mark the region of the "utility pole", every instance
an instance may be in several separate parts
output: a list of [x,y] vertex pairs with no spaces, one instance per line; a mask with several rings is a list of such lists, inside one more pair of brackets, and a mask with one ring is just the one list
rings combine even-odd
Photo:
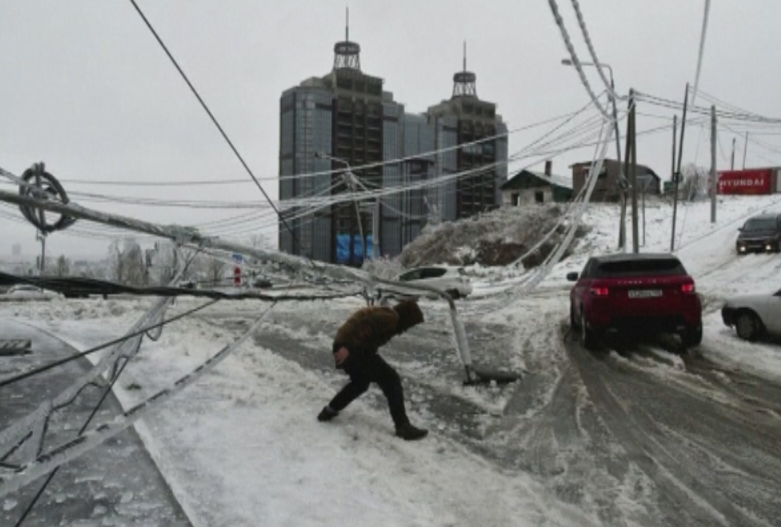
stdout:
[[715,105],[712,105],[711,110],[711,164],[710,177],[711,211],[711,223],[716,223],[717,187],[716,162],[717,123],[716,110]]
[[379,257],[379,246],[378,242],[379,238],[380,214],[380,203],[379,199],[375,200],[372,222],[372,259],[376,261]]
[[38,266],[39,276],[45,276],[45,249],[46,235],[42,232],[40,230],[36,230],[36,241],[41,241],[41,254],[39,264]]
[[689,84],[687,82],[686,87],[682,120],[680,142],[678,152],[677,169],[674,170],[673,175],[674,198],[673,215],[670,252],[674,252],[675,244],[677,207],[678,187],[681,176],[680,172],[681,170],[682,157],[685,129],[688,101]]
[[[366,241],[364,234],[361,215],[358,200],[354,198],[353,203],[354,203],[355,215],[357,225],[360,238],[361,254],[360,261],[363,262],[366,254],[366,249],[365,245]],[[348,166],[348,171],[344,172],[343,174],[347,187],[354,195],[356,191],[354,176]],[[351,240],[351,248],[355,241]],[[350,258],[351,261],[354,255],[354,251]]]
[[[356,190],[356,183],[361,185],[366,191],[366,189],[353,173],[349,162],[343,159],[332,156],[323,152],[315,152],[314,157],[320,159],[327,159],[344,165],[347,169],[342,173],[342,177],[347,189],[355,195]],[[359,208],[358,200],[354,197],[353,201],[355,212],[355,220],[357,224],[361,242],[361,263],[366,258],[366,238],[364,235],[361,214]],[[350,251],[350,255],[348,261],[352,262],[355,252],[354,248],[355,242],[351,225],[350,234],[350,241],[349,245]]]
[[747,131],[746,130],[744,147],[743,166],[743,170],[745,170],[746,164],[746,157],[748,145],[748,138],[749,132]]
[[[676,156],[677,134],[677,123],[678,125],[677,115],[674,115],[673,120],[672,151],[671,174],[671,185],[675,186],[674,184],[676,177],[676,173],[675,169],[676,163]],[[674,192],[674,202],[678,201]]]
[[629,117],[630,121],[631,147],[631,155],[632,159],[630,176],[630,180],[632,196],[632,223],[633,245],[633,251],[636,255],[639,251],[638,207],[637,183],[636,128],[636,116],[634,96],[634,91],[630,89],[629,102],[630,100],[630,113]]
[[[626,219],[626,180],[624,172],[619,172],[619,187],[621,194],[621,207],[619,231],[619,249],[626,251],[626,231],[625,227]],[[614,128],[616,147],[616,158],[618,165],[620,171],[621,169],[620,130],[618,123],[614,81],[611,67],[610,71],[611,79],[611,90],[613,93],[611,97],[613,114]]]
[[[632,134],[632,115],[631,111],[633,100],[632,93],[630,90],[630,96],[628,102],[628,113],[625,154],[622,173],[626,176],[631,176],[630,165],[632,144],[631,140]],[[628,197],[627,195],[630,188],[622,190],[622,199],[621,222],[620,235],[622,239],[622,246],[623,252],[626,252],[626,204]],[[631,188],[631,183],[628,179],[626,184]]]
[[736,138],[733,137],[732,144],[731,163],[730,170],[734,170],[735,150],[736,142]]
[[645,247],[646,243],[646,218],[645,197],[648,184],[648,179],[643,186],[642,193],[642,236],[643,241],[642,242],[642,246]]
[[[45,255],[46,233],[42,230],[39,230],[36,236],[41,243],[41,256],[39,274],[42,278],[45,274]],[[38,189],[43,189],[42,184],[41,177],[45,171],[45,167],[43,162],[34,165],[35,175],[35,184]],[[41,229],[43,229],[46,225],[45,211],[41,208],[39,211],[39,218]]]

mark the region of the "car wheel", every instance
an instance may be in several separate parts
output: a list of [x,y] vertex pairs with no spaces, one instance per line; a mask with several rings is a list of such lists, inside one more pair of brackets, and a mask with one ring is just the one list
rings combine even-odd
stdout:
[[454,300],[455,300],[459,299],[461,295],[460,294],[458,290],[452,289],[451,290],[447,290],[446,293]]
[[762,327],[761,322],[757,316],[752,311],[743,311],[738,314],[737,320],[735,325],[738,336],[743,339],[749,341],[753,341],[757,339],[761,333]]
[[580,326],[581,338],[581,344],[584,349],[591,351],[595,350],[597,346],[597,339],[595,334],[592,330],[588,328],[584,310],[581,308]]
[[571,302],[570,309],[570,324],[571,330],[575,331],[574,330],[579,328],[580,327],[576,318],[574,305]]
[[696,327],[691,327],[687,329],[685,333],[682,337],[683,344],[687,347],[696,346],[700,344],[702,340],[703,333],[702,326],[700,325]]

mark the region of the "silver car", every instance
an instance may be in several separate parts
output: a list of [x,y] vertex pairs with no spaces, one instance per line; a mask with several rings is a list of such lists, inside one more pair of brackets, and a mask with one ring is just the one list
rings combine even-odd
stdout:
[[[471,294],[473,289],[465,270],[461,267],[437,266],[430,266],[412,269],[397,276],[395,280],[401,282],[405,282],[428,286],[447,293],[454,299],[463,298]],[[409,290],[409,294],[420,294],[420,291]],[[426,297],[436,298],[435,294],[427,294]]]
[[727,326],[735,328],[739,337],[749,341],[754,341],[763,336],[781,336],[781,289],[771,294],[748,295],[736,296],[728,299],[722,309],[722,319]]

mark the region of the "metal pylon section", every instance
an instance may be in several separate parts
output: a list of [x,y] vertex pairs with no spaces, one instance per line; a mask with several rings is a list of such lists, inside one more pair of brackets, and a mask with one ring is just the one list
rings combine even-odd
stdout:
[[463,68],[461,72],[456,73],[453,78],[454,84],[452,97],[472,97],[477,98],[476,87],[476,74],[472,72],[467,71],[466,52],[466,42],[464,42]]
[[349,8],[347,8],[346,19],[346,27],[345,40],[335,44],[334,49],[335,56],[333,69],[347,68],[360,71],[360,44],[349,41]]

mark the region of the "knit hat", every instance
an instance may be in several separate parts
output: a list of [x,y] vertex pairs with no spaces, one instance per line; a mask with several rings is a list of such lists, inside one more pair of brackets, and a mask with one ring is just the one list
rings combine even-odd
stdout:
[[422,312],[416,302],[412,300],[404,300],[392,308],[397,313],[399,317],[397,328],[397,334],[400,334],[420,323],[424,322],[424,317]]

